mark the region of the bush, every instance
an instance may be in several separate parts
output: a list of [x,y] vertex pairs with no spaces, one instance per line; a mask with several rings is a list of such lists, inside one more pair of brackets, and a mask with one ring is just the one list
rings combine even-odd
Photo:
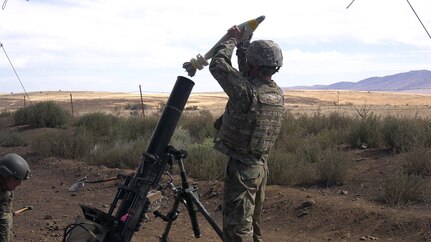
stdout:
[[88,156],[87,160],[89,164],[98,165],[104,165],[108,167],[117,168],[136,168],[140,161],[142,156],[143,151],[147,145],[147,141],[143,139],[140,139],[132,141],[116,141],[112,143],[106,144],[99,144],[95,146]]
[[47,101],[45,102],[40,102],[36,104],[27,107],[21,108],[16,111],[14,115],[15,124],[20,125],[27,124],[34,128],[38,128],[45,127],[53,128],[64,127],[69,124],[72,118],[69,112],[65,110],[59,105],[51,101]]
[[9,112],[1,112],[0,115],[0,129],[6,128],[7,127],[13,125],[14,122],[13,117],[13,113]]
[[179,124],[189,132],[194,142],[198,143],[203,142],[206,138],[213,137],[215,133],[215,130],[213,126],[214,119],[211,113],[207,110],[201,110],[198,114],[192,113],[184,113],[179,122]]
[[349,157],[344,153],[335,149],[327,149],[322,153],[321,160],[317,164],[317,177],[318,175],[317,183],[327,186],[339,185],[343,184],[349,168],[351,164]]
[[403,205],[411,202],[423,200],[424,181],[422,177],[418,175],[411,175],[404,173],[399,173],[394,175],[389,176],[385,181],[383,188],[384,193],[383,198],[386,203],[390,205]]
[[416,118],[406,118],[386,117],[383,121],[383,135],[384,141],[388,147],[392,149],[395,152],[406,152],[410,150],[415,146],[419,145],[423,145],[424,141],[423,134],[425,130],[423,124],[420,119]]
[[9,132],[11,133],[4,132],[0,132],[0,145],[4,146],[5,147],[17,147],[22,146],[26,143],[24,137],[17,132]]
[[123,118],[118,120],[118,121],[111,125],[110,136],[111,139],[128,140],[133,140],[141,138],[148,139],[150,138],[157,124],[159,117],[155,115],[153,116],[145,117],[145,118],[134,116],[135,117],[130,117],[126,119]]
[[74,159],[78,158],[82,158],[86,156],[94,146],[94,140],[92,137],[82,133],[71,134],[70,132],[54,129],[46,130],[44,133],[37,135],[33,141],[33,150],[44,156],[54,156],[64,158]]
[[[325,116],[315,116],[310,118],[304,115],[296,119],[291,114],[287,114],[286,118],[283,120],[281,130],[273,149],[275,149],[284,152],[297,152],[300,150],[307,156],[309,156],[311,161],[315,161],[317,156],[321,149],[325,149],[343,141],[342,132],[343,129],[334,127],[344,127],[348,122],[337,120],[339,121],[333,121],[338,119],[338,116],[334,115],[329,118],[325,118]],[[318,126],[318,132],[307,129],[310,125],[310,119],[315,120],[311,122],[315,130]],[[335,123],[325,128],[324,125],[328,125],[332,121]],[[320,124],[316,124],[316,122],[320,122]]]
[[326,128],[332,130],[340,130],[349,128],[353,120],[351,117],[345,116],[341,114],[338,112],[331,112],[328,117],[328,124]]
[[361,147],[364,143],[370,148],[377,148],[382,147],[383,140],[382,135],[382,123],[379,117],[373,115],[369,115],[363,118],[358,121],[352,123],[350,130],[347,135],[348,137],[348,142],[351,147],[357,148]]
[[[129,103],[124,106],[125,111],[126,110],[130,110],[130,115],[133,116],[142,116],[142,104],[140,103],[132,103],[134,104]],[[145,107],[144,105],[144,109],[145,111]]]
[[407,174],[410,175],[417,175],[422,176],[429,175],[431,171],[431,151],[426,147],[414,147],[410,152],[406,154],[405,159],[406,160],[404,169]]
[[10,111],[0,111],[0,118],[7,117],[11,117],[12,116],[12,112]]
[[209,180],[221,179],[223,177],[227,160],[228,160],[227,156],[217,151],[213,148],[213,144],[212,139],[209,138],[204,140],[204,142],[197,144],[193,144],[188,147],[188,157],[184,163],[187,173],[191,176],[198,179]]
[[268,184],[287,185],[307,185],[312,184],[315,178],[315,173],[310,163],[305,161],[302,157],[297,154],[293,153],[286,153],[274,150],[270,154],[268,160],[268,168],[269,172],[268,179]]
[[183,129],[181,126],[178,126],[175,130],[171,138],[170,143],[173,147],[179,150],[183,149],[184,150],[188,149],[188,148],[192,143],[192,139],[188,131],[188,130]]
[[298,146],[294,152],[298,156],[303,160],[310,163],[314,163],[319,161],[323,151],[327,149],[335,146],[337,141],[337,136],[338,134],[336,130],[328,130],[324,129],[319,134],[315,135],[310,135],[303,137],[299,140]]
[[329,127],[329,123],[327,118],[319,113],[312,115],[312,117],[308,117],[307,115],[303,115],[298,118],[298,120],[302,126],[307,132],[307,134],[311,134],[313,135],[317,134],[327,127]]
[[113,126],[120,122],[120,118],[112,115],[99,112],[95,113],[89,113],[79,117],[77,121],[76,119],[75,126],[82,130],[79,132],[85,132],[91,135],[98,137],[110,136],[112,134]]

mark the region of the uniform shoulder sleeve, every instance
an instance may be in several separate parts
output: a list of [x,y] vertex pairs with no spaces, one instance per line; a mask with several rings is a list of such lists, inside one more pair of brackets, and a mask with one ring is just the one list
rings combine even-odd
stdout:
[[212,59],[210,64],[209,69],[212,75],[218,82],[224,91],[230,98],[235,99],[241,99],[245,95],[247,95],[248,89],[246,78],[242,74],[242,73],[233,67],[231,61],[233,50],[237,44],[237,41],[232,38],[222,43],[215,49],[215,53]]

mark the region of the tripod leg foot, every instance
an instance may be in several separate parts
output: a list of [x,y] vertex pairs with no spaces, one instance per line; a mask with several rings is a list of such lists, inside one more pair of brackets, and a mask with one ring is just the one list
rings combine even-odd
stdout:
[[159,242],[170,242],[170,241],[169,237],[163,238],[164,237],[160,237],[159,240]]

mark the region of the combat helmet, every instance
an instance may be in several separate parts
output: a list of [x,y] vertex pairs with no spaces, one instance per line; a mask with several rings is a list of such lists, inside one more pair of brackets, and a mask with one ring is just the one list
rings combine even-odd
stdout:
[[4,178],[9,178],[7,177],[13,176],[19,179],[24,180],[28,178],[30,171],[30,169],[28,163],[20,156],[16,154],[8,154],[0,158],[0,176]]
[[252,65],[266,66],[271,67],[281,67],[283,64],[283,57],[281,49],[278,44],[273,41],[269,40],[256,40],[251,43],[246,52],[246,58],[248,63]]

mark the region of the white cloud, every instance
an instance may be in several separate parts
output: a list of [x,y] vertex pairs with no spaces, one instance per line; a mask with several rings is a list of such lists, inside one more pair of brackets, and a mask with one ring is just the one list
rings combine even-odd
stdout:
[[[160,1],[75,0],[39,1],[10,0],[5,10],[0,11],[0,38],[18,71],[35,90],[48,89],[60,80],[74,88],[85,87],[113,91],[126,88],[115,83],[130,83],[147,78],[155,81],[150,86],[156,90],[169,91],[177,75],[185,75],[182,64],[199,53],[205,54],[231,26],[264,14],[266,19],[254,34],[254,39],[273,39],[280,43],[286,58],[286,65],[280,72],[281,79],[304,78],[311,84],[341,81],[336,78],[358,81],[371,75],[415,69],[428,69],[431,41],[406,1],[382,0],[357,0],[346,10],[346,6],[352,1],[287,0],[282,3],[278,0],[256,1],[232,1],[222,0],[212,3],[195,0],[177,1],[172,0]],[[18,91],[22,88],[10,81],[10,66],[0,52],[0,86],[7,91]],[[431,29],[431,0],[409,0],[425,25]],[[219,89],[206,68],[194,77],[199,80],[194,90]],[[80,85],[80,81],[86,83],[95,82],[90,85]]]

